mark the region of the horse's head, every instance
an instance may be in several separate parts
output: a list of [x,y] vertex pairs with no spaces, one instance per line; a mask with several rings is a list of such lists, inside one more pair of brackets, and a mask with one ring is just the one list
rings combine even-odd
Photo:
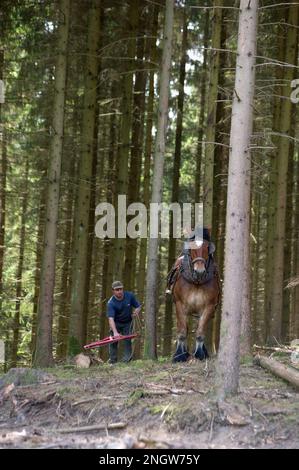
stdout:
[[205,240],[194,240],[196,241],[189,242],[190,256],[193,269],[196,274],[201,275],[207,270],[210,255],[215,251],[215,246],[212,242]]

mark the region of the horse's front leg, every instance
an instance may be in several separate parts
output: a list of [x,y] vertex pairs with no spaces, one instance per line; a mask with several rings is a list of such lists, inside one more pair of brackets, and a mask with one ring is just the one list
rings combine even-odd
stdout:
[[188,352],[186,343],[187,337],[187,316],[184,310],[183,306],[181,302],[177,301],[176,304],[177,329],[177,335],[176,350],[173,357],[173,362],[183,362],[187,361],[187,360],[190,355]]
[[214,305],[208,305],[204,310],[199,320],[198,325],[196,332],[196,345],[194,353],[194,357],[200,360],[202,360],[209,357],[208,352],[204,343],[206,329],[209,321],[212,317],[215,309],[217,307]]

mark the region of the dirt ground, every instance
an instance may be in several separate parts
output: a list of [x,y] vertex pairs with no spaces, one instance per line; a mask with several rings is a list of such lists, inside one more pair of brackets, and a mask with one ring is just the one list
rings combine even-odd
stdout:
[[[47,374],[21,381],[21,385],[8,387],[7,383],[0,391],[0,448],[95,448],[99,449],[150,448],[174,449],[249,448],[299,448],[299,393],[289,385],[257,366],[247,363],[241,365],[240,395],[218,406],[215,399],[215,360],[204,362],[199,361],[173,365],[168,361],[134,361],[129,364],[100,364],[87,369],[78,369],[62,366],[47,370]],[[96,428],[84,430],[87,426]]]

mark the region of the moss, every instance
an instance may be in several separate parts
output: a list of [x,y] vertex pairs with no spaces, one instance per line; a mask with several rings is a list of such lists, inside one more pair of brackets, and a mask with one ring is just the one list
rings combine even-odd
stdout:
[[167,422],[169,421],[175,412],[176,408],[177,407],[172,404],[170,406],[170,404],[165,406],[165,404],[161,405],[162,404],[156,404],[158,405],[154,405],[149,408],[150,413],[154,415],[158,414],[161,415],[163,414],[163,419]]
[[253,356],[251,355],[245,355],[240,357],[240,364],[245,365],[252,365],[253,361]]
[[57,395],[61,397],[69,394],[74,392],[74,388],[72,387],[61,387],[63,388],[58,388],[57,391]]
[[78,339],[73,336],[71,336],[69,340],[68,348],[68,352],[70,357],[74,357],[75,356],[81,352],[81,348]]
[[127,406],[131,406],[135,405],[135,403],[145,396],[145,393],[143,389],[135,389],[129,396],[125,403]]
[[23,368],[12,368],[4,375],[0,381],[0,387],[7,384],[14,383],[16,386],[21,385],[28,385],[35,384],[46,381],[52,378],[43,370],[39,369]]

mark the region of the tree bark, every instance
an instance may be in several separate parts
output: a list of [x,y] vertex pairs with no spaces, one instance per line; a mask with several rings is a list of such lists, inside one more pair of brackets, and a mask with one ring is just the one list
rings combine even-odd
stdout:
[[[142,191],[140,195],[141,202],[148,208],[149,208],[151,184],[150,176],[152,164],[152,146],[153,140],[152,133],[154,118],[153,118],[155,95],[154,89],[155,71],[153,68],[157,61],[157,49],[155,35],[157,34],[159,21],[158,22],[159,12],[157,5],[153,5],[152,10],[153,11],[151,29],[151,36],[148,40],[146,48],[147,53],[147,57],[151,65],[151,70],[148,79],[148,95],[146,107],[146,118],[145,141],[144,149],[143,172],[143,184]],[[147,238],[141,238],[140,243],[137,288],[138,297],[140,301],[144,301],[145,293],[146,269],[147,253]],[[141,357],[143,348],[143,340],[141,336],[135,344],[135,357]],[[141,325],[144,330],[144,316],[141,316]]]
[[[147,207],[149,207],[150,199],[150,175],[152,163],[152,144],[153,140],[152,136],[154,104],[155,98],[154,85],[155,71],[151,70],[149,75],[148,94],[146,109],[147,110],[146,117],[145,145],[144,154],[143,177],[143,186],[141,196],[141,202]],[[140,249],[137,291],[140,299],[144,298],[146,270],[147,238],[142,238],[140,244]],[[148,57],[152,68],[157,60],[157,52],[156,41],[153,37],[148,40],[149,42],[148,47],[149,45]],[[153,36],[157,34],[158,26],[158,17],[159,11],[156,4],[153,9],[153,19],[151,35]]]
[[[265,342],[268,335],[271,310],[271,291],[273,279],[273,263],[274,241],[274,225],[276,209],[275,205],[276,195],[277,165],[277,150],[279,142],[279,137],[274,135],[272,140],[275,150],[270,154],[269,171],[269,186],[267,204],[267,223],[266,246],[265,281],[264,321],[263,336],[263,342]],[[277,85],[273,103],[273,127],[274,133],[279,133],[280,121],[281,99],[282,91],[283,67],[277,66],[275,77]],[[279,23],[277,30],[278,43],[277,50],[277,59],[282,62],[284,61],[285,52],[286,30],[284,24],[287,19],[286,10],[277,10],[277,20]]]
[[194,197],[194,202],[199,204],[200,193],[201,177],[201,173],[203,150],[204,147],[203,144],[205,121],[206,100],[207,80],[207,53],[209,37],[209,9],[207,9],[205,13],[205,21],[203,43],[203,61],[201,69],[200,88],[200,109],[198,125],[198,139],[196,161],[196,172],[195,176]]
[[[299,308],[299,285],[297,284],[294,288],[293,295],[293,299],[291,311],[290,326],[290,340],[295,339],[299,337],[299,314],[298,316]],[[299,238],[295,236],[294,241],[294,273],[295,275],[299,273]],[[296,184],[294,190],[298,195],[299,187],[299,164],[298,159],[293,163],[295,164]],[[295,230],[298,230],[299,224],[299,204],[297,203],[295,207],[295,212],[294,217],[295,219],[294,224]]]
[[31,339],[30,349],[31,353],[32,361],[34,360],[36,345],[37,319],[38,303],[40,288],[41,264],[42,259],[43,237],[44,233],[45,215],[45,202],[46,194],[45,190],[42,192],[39,209],[38,226],[37,234],[36,253],[35,269],[34,280],[34,285],[33,308],[32,316]]
[[[295,159],[294,139],[290,142],[289,152],[287,178],[286,210],[286,230],[284,248],[284,270],[283,277],[287,282],[293,277],[292,274],[297,274],[292,272],[294,253],[293,239],[297,238],[297,229],[294,224],[295,218],[293,196],[296,198],[294,173]],[[290,321],[291,299],[294,290],[284,289],[283,290],[281,339],[284,344],[290,340]],[[293,139],[295,138],[295,116],[296,108],[291,117],[291,127],[290,134]]]
[[[226,75],[225,71],[228,66],[228,54],[220,54],[219,86],[216,119],[216,141],[222,144],[215,147],[214,159],[215,161],[214,174],[215,172],[213,187],[213,202],[212,227],[214,227],[213,237],[216,247],[215,258],[221,274],[223,272],[224,252],[224,238],[226,211],[227,181],[224,175],[228,175],[228,155],[230,122],[230,112],[225,105],[224,101],[228,95],[224,91],[226,88]],[[219,347],[220,323],[221,318],[220,311],[220,305],[218,305],[213,320],[208,323],[205,343],[208,349],[210,348],[215,355]],[[221,33],[221,50],[227,49],[226,45],[227,39],[227,28],[223,23]],[[224,24],[227,17],[223,15],[222,21]]]
[[53,299],[55,280],[56,246],[59,199],[63,135],[64,115],[67,55],[68,36],[69,30],[70,4],[70,0],[63,0],[61,4],[61,14],[58,35],[58,52],[55,75],[55,91],[53,107],[53,130],[54,134],[51,143],[49,160],[48,183],[46,205],[46,219],[44,237],[44,245],[42,259],[40,290],[37,320],[37,329],[35,354],[33,363],[35,367],[47,367],[53,364],[52,347],[52,329],[53,307]]
[[[292,67],[287,67],[284,73],[284,78],[282,90],[283,101],[281,105],[280,122],[280,134],[277,158],[278,165],[277,170],[276,195],[276,209],[274,221],[274,241],[273,264],[273,277],[271,295],[271,308],[268,341],[269,345],[281,339],[282,323],[283,280],[284,266],[284,244],[285,240],[286,206],[287,176],[290,143],[291,119],[292,104],[290,98],[291,91],[290,84],[293,78],[294,70]],[[288,24],[293,25],[287,29],[285,62],[296,66],[297,60],[296,54],[297,48],[299,9],[298,5],[293,5],[289,7]]]
[[75,210],[74,235],[74,251],[72,267],[71,304],[68,343],[68,355],[72,356],[77,354],[81,349],[84,343],[85,317],[84,318],[85,294],[87,283],[88,268],[87,257],[89,234],[89,218],[91,195],[93,151],[94,135],[96,124],[96,109],[98,92],[97,89],[98,59],[97,54],[100,36],[100,18],[101,6],[98,1],[93,0],[90,6],[88,24],[87,53],[86,70],[84,92],[84,99],[82,119],[82,133],[81,152],[78,175],[79,179]]
[[[116,195],[127,195],[128,191],[128,170],[129,156],[131,141],[132,115],[133,79],[133,63],[135,66],[136,42],[136,34],[140,11],[140,0],[129,0],[128,25],[125,25],[126,36],[128,30],[130,37],[126,38],[127,44],[126,56],[130,60],[123,63],[128,64],[122,79],[122,111],[120,137],[119,161],[117,167],[117,178]],[[126,237],[121,234],[117,233],[114,242],[114,257],[113,276],[121,280],[124,275],[125,250],[126,242]],[[118,210],[116,210],[116,227],[118,227]]]
[[18,263],[16,275],[16,294],[15,311],[13,325],[13,339],[11,353],[11,367],[16,367],[17,365],[18,356],[17,356],[19,344],[20,332],[20,313],[22,294],[22,277],[24,261],[24,257],[26,234],[26,221],[27,217],[28,197],[28,187],[29,165],[29,159],[30,158],[26,157],[26,163],[24,180],[25,180],[23,193],[22,197],[20,229],[20,243]]
[[58,325],[56,355],[57,359],[65,359],[67,354],[67,344],[69,320],[70,288],[70,270],[71,260],[72,238],[73,227],[74,205],[74,185],[72,184],[75,176],[75,160],[70,154],[68,157],[68,173],[70,177],[69,179],[68,192],[66,196],[66,206],[65,215],[66,221],[64,234],[63,255],[63,262],[61,270],[60,286],[61,296],[59,304]]
[[[3,284],[3,274],[4,254],[5,244],[4,246],[5,236],[5,219],[6,197],[6,183],[7,163],[7,159],[6,134],[4,130],[2,115],[2,105],[0,102],[0,132],[1,136],[0,145],[0,313],[2,313],[2,306]],[[0,80],[3,80],[4,62],[4,50],[0,48]]]
[[255,238],[255,246],[253,256],[253,269],[252,292],[252,305],[253,303],[252,312],[252,326],[253,336],[252,340],[254,344],[262,344],[265,336],[264,331],[265,333],[264,312],[260,307],[259,298],[260,269],[261,259],[261,235],[260,230],[262,214],[261,213],[262,209],[261,202],[261,196],[258,192],[255,196],[253,203],[254,213],[254,220],[253,222],[254,226],[253,231]]
[[[162,200],[162,193],[166,132],[168,112],[169,88],[169,84],[171,61],[172,42],[174,7],[174,0],[166,0],[163,52],[160,81],[159,103],[157,131],[154,160],[153,183],[152,189],[151,202],[159,204]],[[147,250],[148,265],[146,287],[146,306],[144,356],[148,359],[154,359],[157,357],[156,342],[156,297],[157,293],[159,238],[157,237],[150,237],[148,243],[148,252]]]
[[[183,122],[184,102],[185,88],[184,88],[186,72],[187,52],[187,45],[188,23],[186,12],[184,9],[183,25],[181,54],[179,80],[179,91],[177,109],[177,118],[175,140],[175,148],[173,169],[172,182],[172,193],[171,202],[174,203],[179,201],[179,188],[180,174],[181,158],[182,138]],[[173,318],[173,300],[171,296],[167,296],[164,321],[164,329],[163,355],[168,357],[171,353]],[[172,211],[170,215],[169,234],[168,265],[168,272],[170,271],[175,261],[176,255],[176,238],[173,237],[173,214]]]
[[210,66],[209,91],[208,95],[207,114],[206,140],[205,145],[204,176],[204,225],[207,227],[212,227],[213,201],[214,167],[215,140],[216,134],[216,123],[217,103],[220,62],[221,33],[222,23],[222,12],[223,0],[215,0],[214,3],[213,17],[211,53]]
[[244,246],[245,230],[249,228],[245,221],[249,217],[250,205],[250,141],[253,119],[253,103],[255,83],[255,64],[256,48],[258,1],[241,0],[240,5],[237,62],[232,112],[228,185],[225,255],[225,268],[220,347],[217,368],[218,396],[221,400],[228,395],[237,393],[239,380],[240,329],[241,323],[242,291],[244,280]]
[[[137,70],[135,76],[135,80],[133,106],[132,133],[132,139],[130,165],[128,196],[128,204],[138,202],[139,198],[141,173],[142,153],[142,149],[144,129],[145,88],[146,84],[146,72],[143,70],[144,66],[143,58],[144,54],[145,41],[143,36],[144,32],[141,26],[139,28],[139,37],[137,41]],[[126,241],[125,268],[126,286],[128,290],[132,291],[135,289],[136,277],[136,265],[137,239],[133,239],[129,237]],[[142,25],[145,23],[142,20]]]
[[[113,240],[108,239],[103,241],[104,245],[103,249],[104,253],[104,258],[102,268],[102,284],[100,310],[100,339],[108,335],[108,324],[106,314],[106,308],[107,302],[111,296],[111,287],[113,279]],[[109,140],[110,142],[108,156],[108,165],[106,178],[107,182],[106,198],[107,202],[113,204],[115,207],[115,195],[116,175],[117,135],[118,124],[117,120],[116,111],[114,109],[110,119]],[[108,356],[108,351],[103,348],[99,352],[102,359],[106,359]],[[116,87],[113,83],[111,94],[114,99],[116,98]]]

